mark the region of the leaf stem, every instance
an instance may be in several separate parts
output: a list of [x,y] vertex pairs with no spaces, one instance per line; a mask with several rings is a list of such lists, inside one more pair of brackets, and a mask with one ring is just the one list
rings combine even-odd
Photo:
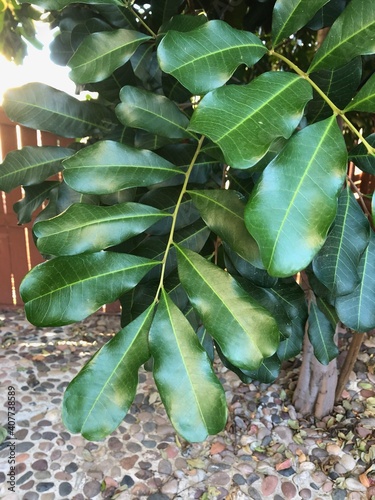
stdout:
[[155,295],[155,304],[158,300],[160,292],[163,288],[163,285],[167,260],[170,249],[173,243],[174,234],[176,225],[177,217],[182,201],[183,197],[186,192],[189,179],[193,168],[196,162],[198,156],[201,150],[205,137],[206,136],[202,135],[198,142],[197,147],[187,170],[185,174],[185,179],[181,189],[181,191],[177,201],[175,209],[172,215],[172,224],[162,264],[161,274],[159,284],[157,291]]
[[296,65],[286,57],[279,53],[273,50],[269,50],[269,55],[274,56],[278,58],[283,61],[300,76],[309,82],[309,83],[322,98],[330,107],[333,110],[334,114],[340,116],[347,125],[352,132],[356,135],[365,146],[369,154],[375,155],[375,148],[372,147],[346,116],[344,112],[338,108],[320,88],[309,76],[309,75],[302,70]]
[[137,18],[140,23],[152,37],[156,39],[157,35],[156,34],[145,22],[142,18],[132,6],[130,2],[125,2],[125,7]]

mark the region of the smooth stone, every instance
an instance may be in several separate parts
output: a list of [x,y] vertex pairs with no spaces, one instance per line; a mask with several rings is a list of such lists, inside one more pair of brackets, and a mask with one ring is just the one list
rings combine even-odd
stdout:
[[27,481],[33,474],[33,472],[31,471],[29,471],[24,474],[24,475],[17,479],[16,480],[16,485],[20,485]]
[[252,500],[263,500],[262,496],[259,493],[255,488],[251,487],[249,487],[248,490],[249,498]]
[[37,484],[36,487],[37,492],[42,492],[47,491],[55,486],[53,482],[41,482]]
[[77,471],[78,469],[78,465],[76,463],[72,462],[65,467],[65,471],[68,473],[73,473]]
[[150,495],[147,500],[169,500],[170,498],[170,497],[164,494],[160,493],[154,493]]
[[285,477],[289,477],[295,474],[297,472],[291,467],[290,467],[286,469],[279,470],[278,473],[279,474]]
[[347,472],[351,471],[355,468],[356,464],[356,461],[352,455],[346,454],[342,456],[340,460],[340,465],[344,467],[345,468]]
[[128,488],[132,487],[135,483],[132,477],[128,475],[124,475],[120,483],[120,486],[127,486]]
[[72,487],[70,483],[66,482],[62,482],[59,486],[59,493],[61,497],[65,497],[71,493],[72,491]]
[[250,473],[247,479],[247,484],[251,485],[253,483],[259,479],[259,475],[258,475],[254,473]]
[[36,444],[34,443],[27,442],[24,442],[16,444],[15,449],[16,453],[23,453],[28,451]]
[[117,438],[115,437],[111,437],[108,441],[108,446],[110,450],[114,450],[117,451],[121,450],[122,446],[122,442]]
[[142,443],[146,448],[155,448],[157,443],[155,442],[157,441],[149,440],[143,440]]
[[120,463],[121,467],[126,470],[132,469],[139,457],[138,455],[134,455],[132,456],[126,457],[121,460]]
[[266,476],[262,482],[261,488],[262,494],[266,496],[271,494],[274,493],[278,483],[278,479],[276,476],[271,475],[267,476]]
[[351,491],[364,492],[368,489],[357,480],[353,478],[347,478],[345,481],[345,486]]
[[332,491],[332,500],[346,500],[348,495],[346,490],[338,489],[334,489],[336,490]]
[[161,489],[162,493],[171,495],[175,495],[177,493],[178,489],[178,482],[176,479],[172,479],[164,484]]
[[209,483],[215,485],[224,486],[230,483],[230,477],[227,473],[223,472],[217,472],[213,474],[208,478]]
[[126,447],[129,451],[134,453],[139,452],[142,450],[142,447],[137,443],[132,442],[128,442],[126,445]]
[[295,486],[292,482],[288,481],[289,482],[283,482],[281,486],[282,493],[284,494],[286,500],[288,500],[292,499],[296,496],[297,492],[297,490]]
[[233,475],[233,481],[238,485],[242,485],[246,484],[246,479],[240,474],[237,473]]
[[39,498],[39,497],[38,493],[32,492],[27,492],[22,498],[22,500],[38,500]]
[[25,483],[20,486],[20,489],[25,490],[31,490],[33,487],[35,483],[35,481],[33,480],[29,480],[29,481]]
[[47,460],[39,459],[41,460],[38,460],[31,465],[32,468],[37,471],[46,471],[48,468],[48,464]]
[[48,471],[36,471],[34,475],[35,479],[40,480],[49,479],[51,477],[51,473]]
[[86,482],[83,488],[83,492],[88,498],[92,498],[99,494],[101,490],[101,484],[99,481],[94,480]]
[[311,490],[307,489],[309,488],[305,488],[301,490],[300,490],[299,494],[302,499],[305,500],[309,500],[311,498],[312,494]]
[[169,460],[163,459],[159,461],[158,468],[158,472],[161,474],[167,475],[168,476],[172,474],[172,466]]

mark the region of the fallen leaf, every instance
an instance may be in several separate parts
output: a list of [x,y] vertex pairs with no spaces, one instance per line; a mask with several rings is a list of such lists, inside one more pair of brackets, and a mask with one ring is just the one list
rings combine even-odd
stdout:
[[219,442],[214,442],[216,443],[213,443],[210,449],[210,453],[211,455],[218,454],[225,450],[226,448],[226,447],[223,443]]
[[288,459],[280,463],[276,464],[276,470],[278,471],[287,469],[291,467],[292,467],[292,460],[290,459]]
[[359,480],[364,487],[369,488],[371,484],[366,474],[364,473],[363,473],[359,475]]

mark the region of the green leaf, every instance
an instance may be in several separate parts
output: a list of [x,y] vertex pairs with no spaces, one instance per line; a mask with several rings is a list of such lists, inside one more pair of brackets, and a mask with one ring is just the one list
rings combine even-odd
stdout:
[[154,360],[153,375],[168,416],[177,432],[186,440],[192,442],[203,441],[209,435],[218,433],[225,427],[227,416],[227,407],[224,391],[212,368],[207,354],[201,345],[194,331],[182,313],[174,304],[163,289],[162,294],[150,331],[149,338],[150,350]]
[[[349,156],[349,160],[353,162],[359,168],[363,171],[375,176],[375,155],[369,153],[366,147],[362,142],[350,151]],[[371,145],[369,146],[375,147],[375,133],[374,133],[366,137],[366,141]]]
[[345,9],[332,26],[320,48],[318,49],[309,69],[309,73],[318,69],[333,69],[343,65],[347,62],[360,55],[369,55],[375,53],[375,3],[367,0],[351,0]]
[[246,371],[246,375],[252,379],[259,381],[266,384],[270,384],[274,382],[280,374],[281,364],[280,360],[276,352],[271,356],[264,359],[258,369],[254,370]]
[[94,33],[86,37],[68,62],[68,65],[71,69],[69,76],[76,83],[82,83],[99,82],[110,76],[114,71],[125,64],[134,53],[138,46],[151,38],[150,36],[143,34],[139,32],[126,29],[118,29],[118,30]]
[[118,427],[128,411],[134,399],[138,382],[138,370],[150,357],[148,342],[148,332],[151,324],[153,313],[153,307],[149,307],[144,313],[126,327],[121,330],[97,352],[70,383],[64,394],[62,418],[65,426],[73,433],[81,433],[83,437],[91,441],[102,440]]
[[279,333],[276,321],[259,303],[251,298],[229,274],[192,251],[177,246],[178,253],[178,269],[181,282],[188,295],[189,299],[201,318],[204,325],[222,350],[224,355],[233,365],[246,370],[257,369],[264,358],[272,355],[278,347]]
[[74,138],[85,137],[94,133],[104,132],[110,129],[112,124],[116,123],[116,119],[112,112],[100,104],[90,101],[80,101],[59,90],[41,83],[30,83],[21,87],[9,90],[5,93],[3,107],[9,118],[27,127],[51,132],[60,136]]
[[51,190],[60,184],[59,181],[45,181],[39,184],[31,186],[25,186],[24,190],[25,194],[24,198],[17,202],[13,205],[13,209],[17,215],[18,224],[24,224],[30,222],[32,217],[32,213],[45,201],[49,194]]
[[370,241],[364,253],[363,253],[359,264],[358,271],[360,278],[360,282],[354,290],[349,294],[337,298],[335,305],[337,313],[341,321],[348,327],[359,332],[365,332],[375,327],[375,309],[374,305],[375,289],[375,234],[371,231]]
[[120,96],[121,102],[116,108],[116,113],[119,120],[125,125],[130,127],[143,129],[149,132],[172,138],[189,138],[192,134],[186,130],[189,123],[187,116],[181,112],[174,102],[163,96],[144,90],[129,86],[126,86],[121,89]]
[[369,240],[369,224],[364,214],[348,186],[339,196],[337,215],[332,229],[329,234],[325,243],[313,261],[313,270],[318,279],[331,291],[334,296],[341,295],[345,295],[352,292],[358,283],[359,279],[357,269],[361,256],[367,245]]
[[92,194],[109,194],[120,190],[134,187],[145,186],[160,182],[181,172],[170,163],[151,151],[137,149],[114,141],[100,141],[90,146],[85,148],[63,162],[65,182],[78,192]]
[[307,2],[304,0],[277,0],[273,9],[272,22],[272,26],[273,46],[277,45],[285,38],[294,33],[304,26],[308,21],[312,19],[316,12],[326,4],[329,0],[310,0]]
[[338,348],[334,341],[335,330],[330,322],[322,311],[313,303],[310,304],[310,312],[308,320],[309,324],[308,335],[311,343],[313,347],[315,356],[321,364],[328,365],[330,361],[338,356]]
[[249,168],[258,162],[267,152],[273,141],[279,137],[289,138],[301,120],[306,103],[312,98],[312,91],[310,85],[302,78],[291,73],[281,72],[266,72],[247,85],[222,87],[206,95],[199,104],[192,117],[189,128],[194,131],[207,136],[222,149],[226,162],[233,168]]
[[57,257],[33,268],[26,276],[22,282],[20,288],[21,297],[25,304],[25,312],[30,322],[37,326],[60,326],[82,320],[105,304],[115,301],[119,296],[135,286],[149,270],[159,263],[132,255],[109,252],[96,253],[62,257]]
[[337,208],[337,199],[345,177],[347,156],[345,144],[335,116],[301,130],[290,140],[279,154],[265,169],[258,184],[251,195],[245,211],[245,222],[249,231],[258,243],[263,262],[270,275],[284,277],[291,276],[307,266],[323,245],[330,227],[335,217]]
[[247,230],[244,221],[244,214],[245,204],[241,201],[239,196],[236,192],[229,190],[198,190],[196,191],[188,191],[202,218],[211,230],[214,232],[245,260],[258,267],[263,267],[259,255],[259,249],[255,241]]
[[120,243],[142,232],[157,221],[168,216],[153,208],[143,204],[130,202],[111,206],[97,206],[80,203],[72,205],[64,212],[53,219],[36,223],[33,229],[38,239],[37,244],[39,252],[54,255],[70,255],[96,252]]
[[223,21],[215,20],[206,23],[196,29],[187,32],[169,31],[159,45],[157,52],[160,66],[163,71],[172,75],[193,94],[203,94],[226,83],[239,65],[244,64],[251,66],[257,62],[267,51],[261,40],[252,33],[238,30],[231,27]]
[[75,150],[61,147],[46,146],[42,147],[27,146],[21,149],[9,152],[0,166],[0,190],[7,192],[21,185],[26,186],[37,184],[43,181],[52,175],[62,170],[61,160],[73,154]]
[[359,91],[354,98],[345,109],[345,112],[354,110],[356,111],[371,112],[375,112],[375,72],[367,81]]
[[[311,78],[326,95],[339,109],[343,109],[350,101],[355,93],[361,81],[362,69],[362,59],[358,57],[341,67],[333,70],[322,70],[312,74]],[[314,89],[313,96],[313,100],[308,103],[307,110],[307,117],[310,123],[327,118],[332,115],[332,109],[320,95]]]

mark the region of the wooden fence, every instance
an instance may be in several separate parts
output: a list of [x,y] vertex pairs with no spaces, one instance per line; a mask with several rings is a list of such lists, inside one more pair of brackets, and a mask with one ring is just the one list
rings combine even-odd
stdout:
[[[1,192],[2,199],[0,205],[0,307],[22,306],[23,304],[18,292],[20,283],[27,272],[37,264],[44,261],[34,245],[30,223],[19,227],[12,205],[23,197],[22,189],[18,188],[9,193]],[[66,146],[70,143],[71,139],[61,138],[47,132],[36,131],[16,124],[8,119],[0,107],[0,164],[4,159],[7,153],[25,146],[57,145]],[[363,174],[351,165],[350,174],[356,185],[361,187],[361,192],[371,194],[374,190],[374,176]],[[103,310],[107,312],[119,312],[119,302],[115,303],[107,306]]]

